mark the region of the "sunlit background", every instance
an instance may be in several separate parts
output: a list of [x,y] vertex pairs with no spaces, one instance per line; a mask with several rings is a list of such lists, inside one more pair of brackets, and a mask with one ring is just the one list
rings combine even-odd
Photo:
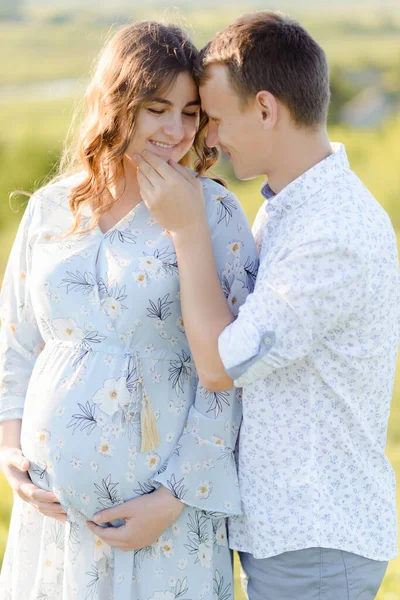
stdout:
[[[68,131],[73,110],[78,104],[90,74],[93,60],[110,32],[121,24],[144,18],[157,18],[177,23],[187,30],[196,44],[200,46],[242,12],[268,8],[279,9],[299,19],[324,48],[330,62],[332,99],[329,122],[331,140],[345,142],[352,167],[388,212],[396,231],[400,232],[400,1],[303,0],[263,3],[199,0],[177,1],[172,9],[169,2],[146,1],[54,0],[0,0],[0,282],[25,201],[13,202],[13,211],[9,205],[9,193],[17,188],[32,191],[41,185],[54,169]],[[235,181],[227,164],[220,164],[215,171],[223,174],[242,203],[251,223],[261,202],[259,191],[261,180],[243,183]],[[400,475],[400,380],[397,376],[390,421],[387,452],[396,470]],[[379,600],[400,600],[400,559],[391,562],[379,595]],[[6,483],[0,480],[0,559],[4,551],[12,499]],[[236,569],[236,599],[243,600],[238,574]]]

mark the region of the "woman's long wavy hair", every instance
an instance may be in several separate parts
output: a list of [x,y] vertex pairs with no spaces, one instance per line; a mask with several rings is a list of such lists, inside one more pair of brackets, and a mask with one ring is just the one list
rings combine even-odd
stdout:
[[[140,107],[152,97],[171,86],[181,72],[187,72],[193,75],[198,51],[181,29],[175,26],[152,21],[142,21],[122,27],[109,41],[100,55],[94,75],[85,95],[85,115],[74,144],[65,150],[60,165],[60,177],[83,171],[83,178],[70,192],[70,206],[76,222],[68,233],[85,232],[96,226],[101,215],[111,208],[115,200],[108,191],[111,184],[124,175],[123,158],[135,131],[135,118]],[[186,166],[192,166],[198,175],[202,174],[216,162],[218,155],[216,148],[208,148],[205,143],[207,117],[201,113],[199,127],[192,149],[180,162]],[[88,226],[81,229],[81,211],[86,206],[90,206],[92,218]]]

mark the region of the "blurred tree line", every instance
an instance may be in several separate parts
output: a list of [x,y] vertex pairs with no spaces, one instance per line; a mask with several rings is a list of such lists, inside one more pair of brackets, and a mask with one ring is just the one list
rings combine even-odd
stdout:
[[23,20],[25,16],[25,11],[24,13],[25,5],[25,0],[0,0],[0,20],[10,20],[14,21]]

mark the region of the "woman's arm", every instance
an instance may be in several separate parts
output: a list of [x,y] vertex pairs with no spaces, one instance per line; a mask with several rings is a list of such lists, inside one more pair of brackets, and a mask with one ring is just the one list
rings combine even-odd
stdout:
[[31,303],[29,290],[30,262],[29,232],[31,220],[32,204],[36,200],[34,196],[30,202],[21,221],[6,269],[2,288],[0,305],[2,326],[0,332],[0,465],[14,493],[31,504],[43,514],[54,517],[61,521],[65,521],[66,515],[53,493],[45,491],[33,485],[27,472],[30,465],[29,460],[22,453],[20,443],[21,427],[25,395],[38,352],[43,342],[36,321]]

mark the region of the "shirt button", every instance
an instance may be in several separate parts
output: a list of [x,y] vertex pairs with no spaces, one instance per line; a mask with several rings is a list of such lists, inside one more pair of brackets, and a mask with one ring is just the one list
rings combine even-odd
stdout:
[[272,340],[270,336],[265,336],[263,340],[266,345],[270,345],[272,344]]

